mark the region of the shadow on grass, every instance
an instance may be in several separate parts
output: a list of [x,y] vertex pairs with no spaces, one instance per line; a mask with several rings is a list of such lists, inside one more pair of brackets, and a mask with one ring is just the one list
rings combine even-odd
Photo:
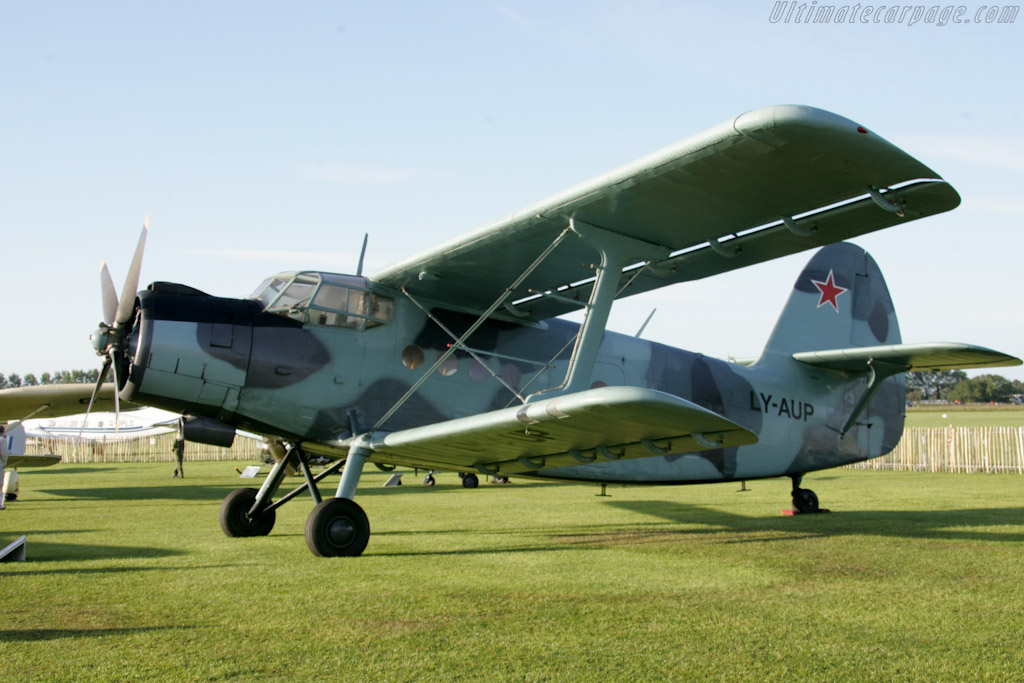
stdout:
[[37,542],[32,539],[36,534],[32,532],[26,546],[27,562],[82,561],[120,559],[128,559],[161,558],[185,555],[187,552],[164,548],[129,546],[97,545],[91,544],[86,545],[63,543]]
[[[94,487],[42,489],[38,492],[65,499],[125,501],[144,500],[171,500],[220,501],[237,488],[259,488],[263,479],[252,480],[252,483],[235,486],[228,484],[189,484],[185,481],[156,486],[125,486],[98,488]],[[389,495],[421,495],[464,490],[461,484],[428,486],[418,485],[395,487],[375,487],[359,488],[358,497]],[[490,487],[482,486],[475,490],[465,489],[467,494],[474,493],[480,495],[489,490],[499,491],[508,490],[508,486],[519,488],[572,486],[577,484],[571,483],[527,482]],[[273,499],[278,499],[300,485],[301,482],[289,479],[279,490]],[[334,496],[337,485],[327,481],[317,487],[324,498]],[[308,491],[299,496],[309,499]]]
[[114,471],[118,468],[110,466],[89,466],[75,465],[62,467],[58,465],[45,468],[32,468],[30,471],[32,477],[60,475],[93,473]]
[[229,564],[222,565],[190,566],[169,566],[163,567],[141,566],[97,567],[86,568],[78,567],[59,569],[35,569],[24,571],[0,571],[0,577],[12,577],[58,575],[67,574],[75,576],[113,574],[123,573],[128,574],[136,574],[142,572],[168,572],[204,570],[210,569],[219,570],[228,570],[235,569],[239,565]]
[[[659,521],[543,528],[502,529],[506,538],[522,534],[530,536],[547,535],[550,541],[468,548],[397,552],[374,552],[372,546],[367,554],[386,557],[440,556],[507,554],[605,548],[614,546],[675,543],[703,539],[727,544],[785,542],[837,536],[874,536],[962,541],[967,540],[1018,544],[1024,542],[1024,531],[1001,532],[981,528],[1013,526],[1019,529],[1024,521],[1024,508],[923,511],[859,511],[830,514],[771,518],[742,516],[711,508],[661,501],[607,502],[616,509],[649,515]],[[403,531],[383,532],[379,535],[436,534],[441,537],[457,533],[480,533],[479,530],[459,529],[455,530]]]
[[157,626],[153,627],[74,629],[44,629],[0,630],[0,642],[8,641],[13,642],[20,641],[24,642],[53,640],[68,638],[91,638],[98,637],[130,635],[153,631],[157,631],[186,628],[181,626]]
[[771,532],[789,534],[830,536],[843,535],[859,535],[935,539],[974,540],[1019,543],[1024,542],[1024,532],[1003,532],[979,529],[980,527],[1021,526],[1024,522],[1024,508],[996,508],[949,510],[882,510],[842,512],[825,515],[807,515],[773,518],[751,517],[728,513],[721,510],[661,501],[628,501],[606,503],[618,509],[645,514],[676,523],[690,525],[706,525],[711,528],[679,530],[689,534]]
[[44,489],[39,492],[67,499],[121,501],[152,500],[172,500],[221,501],[232,489],[224,486],[214,486],[177,484],[165,486],[145,486],[94,488]]
[[581,549],[578,545],[571,543],[560,543],[556,544],[547,543],[540,545],[527,545],[511,547],[500,547],[470,548],[443,550],[396,552],[373,552],[372,548],[366,553],[375,557],[438,557],[451,556],[513,554],[536,552],[552,552],[573,549]]

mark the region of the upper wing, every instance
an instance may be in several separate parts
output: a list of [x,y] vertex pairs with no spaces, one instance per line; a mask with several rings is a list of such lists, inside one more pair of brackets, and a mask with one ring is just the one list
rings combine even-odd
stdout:
[[[476,470],[486,473],[514,474],[583,463],[651,456],[663,453],[681,453],[751,444],[758,440],[754,433],[722,416],[683,399],[658,391],[633,387],[602,387],[510,408],[391,433],[375,438],[370,446],[378,458],[390,463],[427,469]],[[323,448],[317,444],[302,444],[313,452]]]
[[952,369],[973,369],[1022,365],[1021,359],[983,347],[958,343],[918,343],[802,352],[793,354],[794,359],[807,364],[843,371],[865,371],[871,361],[876,361],[903,367],[908,371],[945,370]]
[[[86,412],[94,387],[93,383],[87,384],[64,384],[42,385],[12,388],[0,390],[0,420],[21,420],[30,417],[56,417]],[[94,410],[111,410],[114,406],[114,383],[107,383],[102,385],[93,406]]]
[[[638,275],[619,296],[627,296],[677,282],[701,278],[837,241],[957,207],[960,197],[936,173],[885,140],[845,118],[817,109],[798,106],[776,106],[749,112],[446,243],[379,271],[373,280],[452,309],[478,311],[487,308],[568,225],[570,218],[627,236],[661,249],[664,256],[637,274],[638,265],[625,268],[623,280]],[[572,237],[563,241],[512,294],[516,315],[537,321],[580,308],[589,298],[597,253],[580,239]],[[876,200],[869,197],[869,189],[894,188]]]

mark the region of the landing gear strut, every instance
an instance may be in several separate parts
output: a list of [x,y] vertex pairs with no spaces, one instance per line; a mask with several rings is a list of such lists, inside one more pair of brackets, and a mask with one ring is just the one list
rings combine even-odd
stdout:
[[819,504],[817,496],[812,490],[800,488],[800,484],[802,480],[802,475],[792,477],[793,486],[792,491],[792,499],[795,510],[802,514],[811,514],[819,512]]

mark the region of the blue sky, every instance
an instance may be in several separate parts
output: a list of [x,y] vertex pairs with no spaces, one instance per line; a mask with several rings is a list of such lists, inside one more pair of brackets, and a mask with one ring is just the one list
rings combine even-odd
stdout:
[[[4,237],[2,371],[23,373],[99,366],[87,339],[101,317],[98,266],[106,258],[120,287],[144,216],[152,215],[142,281],[177,280],[221,296],[246,296],[267,274],[296,267],[353,272],[363,233],[369,231],[368,273],[752,108],[781,103],[810,104],[850,117],[918,157],[957,187],[964,204],[951,213],[859,238],[885,272],[906,341],[965,341],[1024,356],[1019,229],[1024,222],[1024,109],[1019,68],[1024,59],[1024,16],[1011,24],[800,24],[769,21],[775,2],[348,2],[84,3],[79,2],[6,2],[0,12],[0,68],[5,106],[0,111],[0,233]],[[657,306],[645,337],[711,355],[757,356],[808,253],[618,302],[609,327],[632,334]],[[1024,380],[1024,370],[1003,369],[1000,374]],[[970,18],[983,3],[963,4]]]

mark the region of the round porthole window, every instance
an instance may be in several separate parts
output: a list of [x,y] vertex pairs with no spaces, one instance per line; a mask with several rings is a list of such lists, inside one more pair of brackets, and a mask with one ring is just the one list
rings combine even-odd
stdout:
[[469,375],[470,373],[471,378],[477,381],[483,381],[489,378],[491,374],[489,369],[486,365],[474,358],[470,362]]
[[403,365],[410,369],[416,369],[424,364],[425,358],[424,350],[415,345],[408,345],[403,350],[401,356]]
[[450,356],[441,366],[439,371],[442,376],[451,376],[457,373],[459,366],[459,359],[454,356]]
[[521,380],[521,372],[518,367],[509,363],[501,365],[500,371],[500,375],[505,382],[510,386],[517,388]]

